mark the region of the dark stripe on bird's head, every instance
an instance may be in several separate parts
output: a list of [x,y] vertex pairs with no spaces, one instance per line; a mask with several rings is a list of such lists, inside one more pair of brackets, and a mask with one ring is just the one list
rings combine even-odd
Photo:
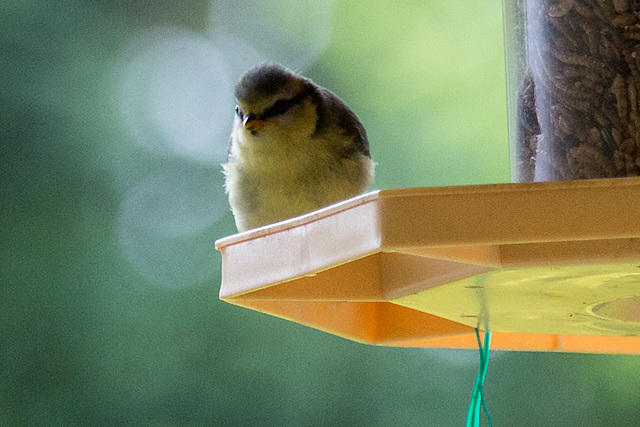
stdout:
[[272,105],[265,110],[260,116],[263,120],[264,119],[277,116],[285,113],[291,108],[296,105],[300,105],[309,94],[307,90],[304,90],[293,97],[288,99],[281,99],[277,101]]
[[236,114],[240,117],[243,122],[243,126],[247,121],[262,120],[278,116],[283,114],[290,110],[293,107],[300,104],[311,95],[312,88],[309,84],[304,90],[291,98],[281,99],[277,101],[260,114],[247,114],[242,111],[239,106],[236,106]]

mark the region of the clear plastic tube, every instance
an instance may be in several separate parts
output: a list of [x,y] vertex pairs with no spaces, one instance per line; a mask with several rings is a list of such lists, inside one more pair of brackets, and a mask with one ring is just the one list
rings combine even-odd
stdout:
[[509,129],[512,181],[520,182],[640,176],[640,0],[504,0]]

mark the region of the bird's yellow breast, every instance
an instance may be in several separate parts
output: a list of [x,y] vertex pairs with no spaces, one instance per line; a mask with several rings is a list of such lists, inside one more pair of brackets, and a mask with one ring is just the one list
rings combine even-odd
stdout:
[[[297,147],[286,144],[280,144],[281,138],[275,141],[263,140],[258,143],[271,144],[265,156],[260,149],[251,150],[251,156],[247,153],[240,159],[233,159],[225,165],[226,187],[231,205],[236,217],[236,223],[240,231],[275,222],[303,214],[356,195],[364,191],[371,180],[373,173],[373,163],[367,156],[359,155],[352,158],[337,157],[330,149],[330,144],[322,139],[309,137],[306,141],[298,141]],[[243,134],[236,137],[243,138]]]

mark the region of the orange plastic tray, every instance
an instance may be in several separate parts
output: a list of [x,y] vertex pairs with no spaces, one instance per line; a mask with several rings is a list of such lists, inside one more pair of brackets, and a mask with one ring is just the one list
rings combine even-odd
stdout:
[[493,332],[493,349],[640,354],[640,178],[386,190],[372,192],[296,218],[218,240],[215,247],[222,252],[222,283],[219,297],[225,301],[293,321],[363,343],[391,346],[477,348],[474,327]]

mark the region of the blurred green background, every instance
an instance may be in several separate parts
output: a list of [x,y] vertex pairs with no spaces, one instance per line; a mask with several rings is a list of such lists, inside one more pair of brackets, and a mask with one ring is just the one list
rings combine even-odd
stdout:
[[[495,183],[509,181],[501,1],[450,2],[445,0],[359,1],[300,0],[82,1],[0,1],[0,70],[2,233],[0,320],[0,425],[161,425],[462,426],[477,370],[477,351],[378,348],[362,345],[218,301],[220,258],[213,245],[216,239],[236,232],[223,190],[219,164],[224,161],[233,113],[232,86],[243,71],[261,60],[272,59],[299,70],[340,95],[362,117],[378,167],[375,188]],[[493,352],[485,392],[495,425],[539,426],[638,425],[640,361],[637,357]]]

